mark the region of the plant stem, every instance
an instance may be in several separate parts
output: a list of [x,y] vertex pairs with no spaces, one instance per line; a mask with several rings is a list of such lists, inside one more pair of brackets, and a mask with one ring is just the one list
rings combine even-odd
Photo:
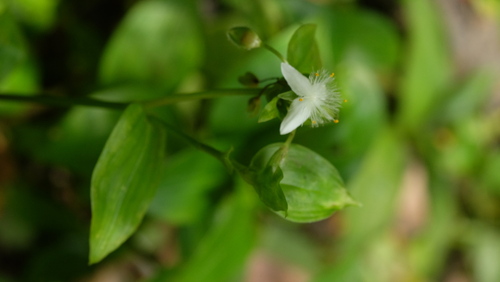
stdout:
[[123,109],[129,104],[127,103],[112,102],[102,101],[90,98],[82,97],[75,98],[57,97],[41,95],[31,96],[27,96],[19,94],[0,94],[0,100],[16,102],[33,103],[41,104],[51,106],[63,107],[80,106],[89,106],[106,108],[113,109]]
[[278,51],[274,48],[271,46],[267,44],[265,44],[262,46],[270,51],[279,58],[282,62],[286,62],[286,61],[279,51]]
[[283,147],[284,147],[288,148],[293,140],[296,132],[296,130],[294,130],[288,135],[287,139],[283,145]]
[[283,144],[271,157],[268,163],[268,165],[274,166],[273,167],[273,172],[276,171],[277,167],[281,164],[282,160],[287,156],[290,144],[294,138],[296,130],[293,130],[288,136],[286,141]]
[[[51,106],[63,107],[80,106],[89,106],[120,110],[125,108],[129,104],[133,102],[108,102],[86,97],[78,97],[74,98],[62,97],[57,97],[45,95],[33,95],[29,96],[20,94],[0,94],[0,100],[16,102],[33,103]],[[237,95],[259,95],[261,89],[254,88],[256,89],[235,89],[213,90],[187,94],[175,94],[157,99],[149,100],[140,102],[147,108],[153,108],[184,101],[213,98]]]
[[155,119],[159,121],[159,122],[171,132],[175,134],[183,139],[196,148],[205,152],[209,154],[222,161],[223,161],[224,157],[225,157],[225,153],[214,148],[210,146],[200,142],[192,137],[184,133],[173,126],[163,121],[158,118]]
[[221,162],[228,170],[231,174],[235,170],[239,173],[243,175],[245,171],[247,171],[248,167],[239,163],[235,160],[229,158],[230,150],[227,152],[223,152],[216,149],[206,144],[202,143],[194,138],[188,135],[171,125],[165,122],[159,118],[153,115],[149,116],[163,125],[168,131],[173,133],[180,137],[196,148],[207,153],[211,155]]
[[250,89],[234,89],[212,90],[195,93],[185,94],[177,94],[164,97],[157,99],[142,102],[146,108],[151,108],[158,107],[175,103],[184,101],[214,98],[222,97],[226,96],[247,95],[259,95],[262,89],[254,88]]

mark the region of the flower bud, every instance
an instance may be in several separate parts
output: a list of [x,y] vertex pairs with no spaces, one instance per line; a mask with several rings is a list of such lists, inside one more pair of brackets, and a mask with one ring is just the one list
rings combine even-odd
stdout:
[[260,38],[254,31],[247,27],[235,27],[230,29],[227,34],[230,41],[234,43],[237,46],[249,50],[261,47],[262,43]]

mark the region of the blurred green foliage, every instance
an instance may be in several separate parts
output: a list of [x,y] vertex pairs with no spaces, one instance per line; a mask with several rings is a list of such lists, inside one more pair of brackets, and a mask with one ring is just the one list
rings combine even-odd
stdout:
[[[186,102],[146,110],[132,104],[124,113],[110,109],[78,106],[56,107],[8,101],[0,97],[0,281],[101,281],[106,276],[122,281],[412,281],[500,281],[500,178],[498,70],[479,62],[473,68],[461,65],[449,23],[450,11],[441,1],[268,0],[152,0],[100,1],[0,0],[0,93],[19,96],[48,95],[68,100],[86,97],[115,102],[135,102],[212,89],[241,88],[237,78],[250,71],[259,82],[281,77],[279,59],[262,47],[248,51],[234,47],[227,38],[226,31],[237,26],[251,26],[265,43],[274,47],[305,73],[322,66],[334,73],[344,99],[338,123],[317,128],[299,127],[293,143],[328,164],[313,172],[346,189],[362,206],[349,207],[325,220],[306,224],[288,222],[265,207],[254,190],[235,173],[231,175],[218,160],[193,148],[177,135],[168,133],[168,143],[152,114],[177,130],[226,152],[243,164],[250,164],[256,153],[269,144],[286,141],[279,133],[278,112],[270,111],[270,121],[258,124],[259,117],[246,113],[249,97],[237,96]],[[477,0],[459,4],[478,22],[492,26],[493,36],[500,34],[500,13],[498,1]],[[90,228],[92,216],[105,219],[95,223],[116,233],[110,243],[97,240],[101,234]],[[90,246],[101,252],[90,254],[93,263],[120,247],[101,262],[88,266]],[[98,186],[107,196],[91,200],[91,190]],[[132,183],[134,188],[122,194],[119,183]],[[267,89],[269,98],[288,89]],[[122,196],[129,203],[114,214]],[[280,103],[262,96],[261,113],[267,102]],[[124,146],[128,147],[117,155],[107,153]],[[131,221],[119,223],[122,214],[128,214]],[[109,169],[119,178],[107,178]]]

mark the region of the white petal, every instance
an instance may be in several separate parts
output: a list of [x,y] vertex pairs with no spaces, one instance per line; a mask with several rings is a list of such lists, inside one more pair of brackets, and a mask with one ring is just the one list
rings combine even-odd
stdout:
[[287,134],[294,130],[301,125],[310,117],[311,113],[311,109],[309,105],[306,101],[299,101],[299,99],[295,99],[292,103],[288,112],[281,124],[280,129],[280,134],[283,135]]
[[311,89],[311,84],[308,78],[307,78],[289,64],[285,62],[286,63],[281,63],[281,70],[284,77],[287,82],[291,88],[291,90],[300,96],[307,96]]

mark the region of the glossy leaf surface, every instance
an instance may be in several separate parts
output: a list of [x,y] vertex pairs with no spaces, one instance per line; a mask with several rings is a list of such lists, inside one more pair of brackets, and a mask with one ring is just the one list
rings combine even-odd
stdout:
[[105,146],[92,175],[91,187],[92,217],[90,240],[90,263],[98,262],[118,247],[136,230],[157,190],[162,163],[164,159],[165,143],[166,136],[163,128],[149,121],[140,105],[133,104],[125,110],[110,136]]
[[[348,194],[341,178],[335,167],[325,159],[313,151],[305,147],[295,144],[291,144],[285,157],[280,164],[280,168],[283,174],[283,178],[280,183],[282,189],[289,207],[286,212],[278,212],[278,214],[284,217],[288,220],[298,222],[311,222],[320,220],[328,217],[336,211],[348,206],[356,203]],[[250,168],[259,168],[266,165],[274,154],[282,145],[277,143],[266,146],[257,153],[253,159]]]

